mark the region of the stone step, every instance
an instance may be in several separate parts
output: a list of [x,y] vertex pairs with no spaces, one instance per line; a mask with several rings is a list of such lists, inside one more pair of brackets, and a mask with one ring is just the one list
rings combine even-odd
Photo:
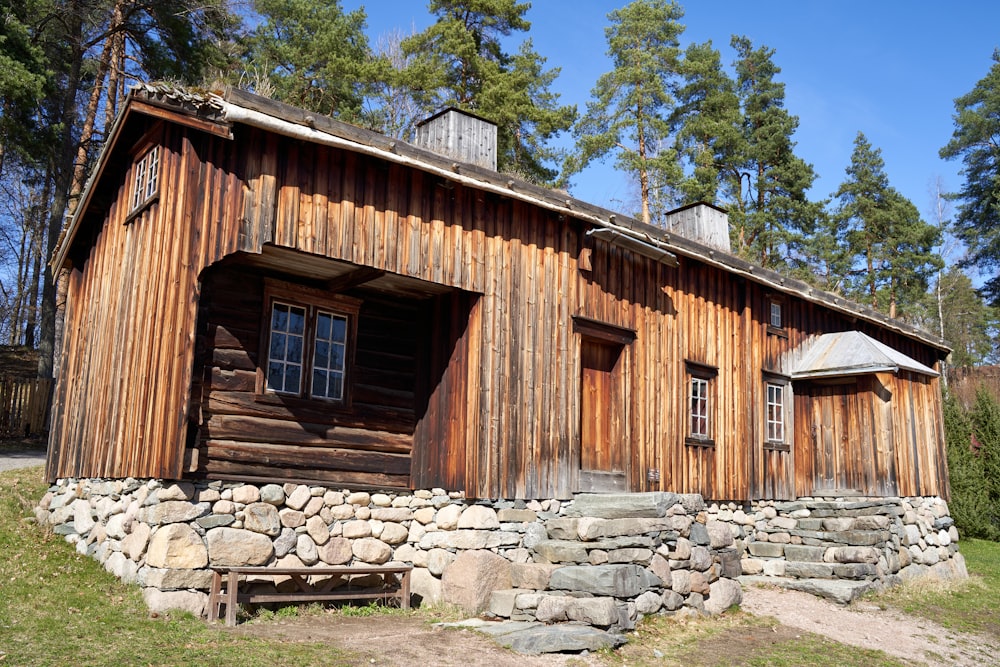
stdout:
[[744,587],[755,585],[775,586],[781,588],[805,592],[846,605],[871,591],[880,590],[881,586],[878,582],[870,581],[855,581],[824,579],[800,579],[784,577],[776,577],[756,575],[743,575],[738,579]]

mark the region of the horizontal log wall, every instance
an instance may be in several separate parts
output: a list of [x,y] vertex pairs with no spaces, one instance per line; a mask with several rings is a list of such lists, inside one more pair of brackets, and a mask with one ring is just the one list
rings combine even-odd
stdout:
[[349,368],[351,404],[340,408],[327,402],[285,397],[273,394],[257,395],[257,369],[262,362],[259,349],[264,312],[264,278],[259,271],[221,266],[210,269],[203,278],[203,297],[199,317],[199,353],[195,366],[197,380],[193,383],[192,427],[198,430],[198,472],[215,478],[348,484],[358,487],[409,488],[416,403],[416,372],[423,345],[424,318],[418,304],[360,290],[351,293],[363,301],[358,316],[358,334],[354,362]]

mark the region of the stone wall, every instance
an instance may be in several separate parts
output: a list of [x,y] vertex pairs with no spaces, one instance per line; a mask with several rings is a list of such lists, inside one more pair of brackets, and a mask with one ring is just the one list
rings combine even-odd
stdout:
[[[718,613],[740,602],[739,556],[730,527],[710,517],[700,496],[664,493],[578,496],[572,501],[469,501],[438,488],[405,494],[350,492],[315,486],[210,482],[194,484],[139,480],[65,479],[52,486],[36,510],[37,519],[74,544],[79,552],[96,558],[117,577],[140,585],[151,610],[178,608],[202,615],[206,606],[212,566],[285,566],[412,563],[411,588],[418,601],[455,603],[471,614],[485,613],[515,620],[578,621],[613,630],[629,629],[645,613]],[[280,579],[254,585],[282,586]]]
[[713,504],[707,510],[707,526],[727,526],[741,549],[742,583],[769,583],[805,591],[847,603],[868,591],[896,584],[905,579],[928,575],[950,578],[967,576],[963,557],[958,551],[958,533],[944,500],[936,497],[886,498],[832,498],[814,497],[789,502],[762,501],[745,505]]

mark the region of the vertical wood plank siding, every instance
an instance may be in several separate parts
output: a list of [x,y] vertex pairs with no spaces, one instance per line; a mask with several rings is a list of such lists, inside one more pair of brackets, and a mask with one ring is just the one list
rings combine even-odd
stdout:
[[159,196],[138,215],[128,219],[128,186],[133,176],[131,170],[119,172],[103,186],[117,189],[117,197],[111,197],[102,226],[94,231],[84,257],[76,261],[68,277],[68,294],[60,377],[55,392],[47,474],[50,478],[83,475],[109,477],[181,477],[188,395],[192,369],[195,315],[199,296],[198,274],[202,268],[237,250],[239,246],[238,200],[241,195],[241,177],[226,157],[233,143],[166,123],[161,139]]
[[[409,485],[463,490],[472,497],[568,497],[574,490],[581,464],[581,336],[573,330],[573,317],[585,317],[636,333],[619,358],[625,391],[608,415],[621,439],[609,444],[608,460],[622,461],[628,489],[698,492],[715,499],[788,498],[811,492],[818,472],[812,444],[808,387],[789,382],[788,451],[764,448],[765,371],[787,376],[795,360],[791,352],[814,334],[858,328],[928,365],[937,364],[933,349],[790,296],[782,297],[785,327],[780,335],[768,331],[769,294],[762,286],[685,257],[673,268],[585,236],[585,223],[403,166],[343,150],[306,144],[238,125],[232,143],[168,126],[162,165],[172,179],[157,203],[128,225],[123,212],[113,205],[87,259],[71,275],[64,367],[75,382],[61,382],[57,394],[59,442],[49,476],[81,474],[178,477],[181,473],[200,275],[205,268],[234,252],[257,253],[268,243],[455,288],[420,307],[428,359],[417,358],[416,385],[429,380],[426,395],[414,392],[412,421],[403,431],[412,441]],[[867,434],[839,458],[846,480],[870,493],[893,468],[899,494],[948,492],[936,380],[905,374],[878,379],[895,402],[906,401],[909,409],[886,412],[874,389],[857,396],[856,431]],[[193,388],[200,395],[212,386],[204,402],[192,397],[192,418],[210,433],[206,466],[252,465],[254,455],[231,445],[237,436],[221,427],[219,403],[232,379],[213,364]],[[688,362],[718,369],[711,388],[713,446],[688,445]],[[592,249],[588,271],[576,261],[584,247]],[[138,383],[123,377],[129,367],[144,374]],[[254,323],[261,312],[248,307],[245,316]]]

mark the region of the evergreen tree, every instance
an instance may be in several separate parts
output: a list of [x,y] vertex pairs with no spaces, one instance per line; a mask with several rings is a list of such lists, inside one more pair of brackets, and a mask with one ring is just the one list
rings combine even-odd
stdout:
[[939,230],[923,221],[915,206],[890,186],[880,150],[873,147],[862,132],[858,132],[846,179],[833,195],[837,202],[837,208],[833,215],[832,237],[838,241],[832,262],[848,271],[845,290],[849,296],[865,301],[874,308],[884,310],[891,317],[911,313],[927,292],[930,278],[942,263],[933,250],[939,239]]
[[675,147],[678,155],[689,166],[679,186],[682,205],[701,201],[725,204],[739,197],[739,190],[732,187],[738,180],[736,154],[742,147],[741,123],[742,116],[734,82],[722,68],[721,55],[709,42],[702,44],[692,44],[685,50],[679,69],[684,81],[677,93],[678,105],[672,120],[676,132]]
[[767,268],[794,268],[801,260],[803,239],[813,233],[820,206],[809,201],[805,192],[812,186],[815,176],[812,166],[795,155],[793,137],[799,121],[784,108],[784,84],[774,80],[781,70],[773,62],[774,50],[764,47],[754,48],[749,38],[734,36],[730,44],[736,51],[736,89],[743,115],[741,148],[736,152],[735,165],[726,174],[728,191],[740,194],[731,201],[730,215],[734,246],[740,254]]
[[980,365],[995,357],[997,342],[993,333],[1000,324],[1000,317],[995,309],[987,305],[975,289],[969,277],[959,269],[953,267],[939,275],[941,294],[941,320],[939,329],[953,349],[950,365],[956,367]]
[[1000,49],[993,53],[993,64],[986,76],[977,83],[973,90],[955,100],[954,131],[951,139],[940,151],[941,158],[962,160],[962,172],[965,182],[956,196],[960,203],[955,223],[955,232],[968,246],[970,254],[966,264],[975,265],[988,276],[985,285],[985,291],[994,306],[1000,305],[1000,181]]
[[[986,460],[983,452],[986,445],[980,438],[974,425],[973,414],[980,423],[989,421],[987,416],[996,412],[988,407],[995,400],[982,390],[977,395],[976,406],[971,415],[965,412],[956,398],[950,394],[945,396],[943,409],[951,498],[949,502],[949,509],[963,538],[1000,539],[1000,497],[992,495],[987,480]],[[1000,440],[992,444],[1000,449]]]
[[276,99],[319,113],[338,117],[349,122],[360,122],[366,83],[372,81],[377,70],[373,63],[365,32],[366,16],[362,8],[345,14],[339,1],[297,0],[255,0],[254,7],[263,20],[248,39],[247,70],[260,72],[272,89]]
[[403,52],[414,59],[404,72],[408,85],[420,94],[427,110],[451,106],[470,111],[498,125],[498,170],[541,183],[552,183],[559,173],[549,166],[559,154],[546,144],[560,132],[570,128],[576,116],[575,106],[559,106],[559,96],[549,89],[559,69],[544,70],[545,60],[535,51],[530,40],[524,41],[513,55],[503,50],[501,38],[529,30],[531,24],[523,17],[531,5],[513,0],[431,0],[429,8],[438,20],[423,32],[403,41]]
[[600,77],[591,94],[593,99],[574,130],[577,140],[577,151],[567,163],[567,170],[572,173],[580,170],[593,160],[615,153],[617,167],[639,180],[642,222],[649,224],[651,220],[650,202],[655,190],[675,189],[683,176],[674,148],[670,144],[670,117],[676,103],[674,94],[678,81],[680,51],[678,39],[685,27],[679,23],[684,11],[677,3],[662,0],[635,0],[626,6],[609,14],[610,25],[605,32],[614,69]]

